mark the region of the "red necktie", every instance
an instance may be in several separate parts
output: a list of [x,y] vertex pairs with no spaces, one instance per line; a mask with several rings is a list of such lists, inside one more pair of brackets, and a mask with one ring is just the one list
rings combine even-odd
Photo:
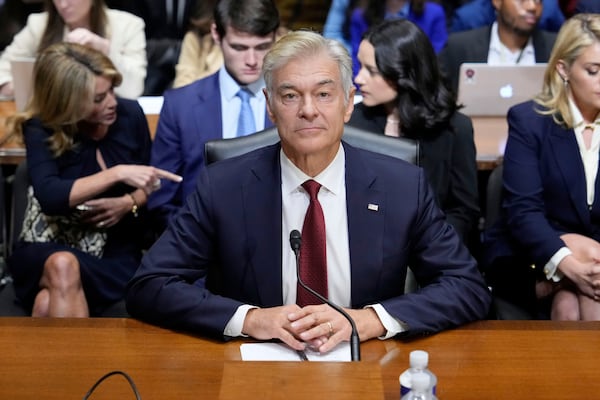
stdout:
[[[307,210],[302,230],[302,249],[300,253],[300,277],[305,284],[325,297],[327,297],[327,278],[326,245],[325,224],[323,211],[317,196],[322,185],[313,180],[309,180],[301,184],[308,193],[310,197],[310,203]],[[322,304],[322,301],[307,291],[298,284],[297,289],[297,304],[302,307],[306,305],[317,304]]]

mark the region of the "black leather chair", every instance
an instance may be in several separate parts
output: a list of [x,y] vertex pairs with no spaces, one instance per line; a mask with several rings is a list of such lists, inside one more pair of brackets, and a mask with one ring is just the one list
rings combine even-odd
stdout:
[[[419,163],[419,143],[415,140],[404,138],[398,138],[375,134],[355,127],[345,126],[343,140],[355,147],[390,156],[401,159],[416,165]],[[274,127],[246,136],[229,139],[220,139],[209,141],[205,144],[205,162],[207,166],[214,162],[244,154],[253,150],[279,142],[278,130]],[[405,293],[413,292],[419,287],[409,267],[405,283]]]
[[[419,145],[417,141],[405,138],[395,138],[371,133],[355,127],[346,126],[344,131],[343,140],[355,147],[402,159],[413,164],[418,165],[419,161]],[[205,145],[205,163],[208,165],[216,161],[244,154],[253,150],[279,142],[279,138],[276,127],[272,127],[251,135],[229,139],[220,139],[208,141]]]
[[[490,228],[500,217],[502,201],[503,181],[502,176],[504,167],[500,164],[494,168],[489,177],[486,189],[486,210],[484,224],[485,229]],[[492,286],[493,301],[492,306],[496,319],[507,320],[524,320],[537,319],[534,315],[524,308],[506,299],[494,294],[494,289]]]

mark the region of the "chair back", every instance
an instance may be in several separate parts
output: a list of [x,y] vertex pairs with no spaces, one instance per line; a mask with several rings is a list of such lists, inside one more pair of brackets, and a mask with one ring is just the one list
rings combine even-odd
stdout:
[[[406,138],[398,138],[381,135],[370,132],[351,126],[345,126],[343,140],[355,147],[401,159],[413,164],[418,165],[419,161],[419,145],[417,141]],[[246,136],[228,139],[217,139],[206,142],[205,147],[205,164],[208,165],[217,161],[241,155],[265,146],[271,145],[279,142],[279,136],[276,127],[271,127],[262,131]]]
[[503,178],[502,179],[503,171],[503,167],[501,163],[493,169],[488,179],[486,190],[486,209],[484,223],[484,229],[488,229],[496,222],[500,215],[502,202]]

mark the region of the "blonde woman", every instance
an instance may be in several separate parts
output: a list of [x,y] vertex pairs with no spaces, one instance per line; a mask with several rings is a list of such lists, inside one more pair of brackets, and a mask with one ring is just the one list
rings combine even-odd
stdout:
[[[498,225],[485,235],[488,275],[504,282],[504,287],[497,285],[497,291],[508,293],[514,291],[516,283],[529,279],[529,298],[548,299],[550,318],[558,320],[600,320],[600,188],[597,184],[600,138],[600,14],[579,14],[566,21],[559,33],[549,60],[541,93],[534,100],[512,107],[508,114],[509,135],[504,158],[503,193],[503,217]],[[510,268],[520,264],[520,269]]]
[[[108,57],[101,52],[79,44],[57,43],[46,48],[37,59],[34,71],[34,96],[27,110],[11,119],[11,132],[24,141],[26,148],[28,173],[33,191],[29,199],[21,238],[7,262],[14,279],[15,290],[23,305],[37,317],[83,317],[98,315],[106,308],[123,297],[126,284],[138,266],[148,221],[145,206],[147,196],[159,187],[161,178],[180,180],[177,176],[149,166],[151,140],[145,117],[137,102],[117,98],[113,90],[121,83],[122,77]],[[81,232],[85,242],[74,242],[65,232]]]

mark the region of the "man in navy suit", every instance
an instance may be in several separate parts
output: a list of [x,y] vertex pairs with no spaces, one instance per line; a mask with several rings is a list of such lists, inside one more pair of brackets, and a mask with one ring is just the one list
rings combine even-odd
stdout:
[[468,62],[498,65],[528,65],[547,62],[549,58],[556,37],[555,33],[539,29],[539,21],[544,6],[541,0],[487,0],[492,3],[495,13],[495,21],[490,25],[461,32],[453,33],[449,36],[446,46],[439,54],[440,63],[455,91],[458,89],[460,65]]
[[254,116],[255,132],[272,126],[266,115],[265,100],[262,91],[264,84],[261,71],[264,56],[275,41],[275,33],[279,25],[279,15],[273,0],[220,0],[215,7],[212,35],[215,41],[221,48],[225,64],[217,73],[186,86],[166,92],[152,149],[151,164],[182,176],[184,181],[174,184],[165,181],[161,188],[148,199],[148,209],[157,210],[163,228],[193,190],[200,170],[204,163],[204,145],[207,140],[236,137],[241,100],[237,95],[241,88],[246,88],[251,95],[250,104]]
[[[322,185],[317,195],[323,209],[326,238],[326,286],[329,299],[345,308],[356,322],[360,339],[386,338],[401,334],[431,333],[486,317],[491,297],[473,259],[438,207],[421,168],[397,159],[354,148],[341,140],[345,124],[352,114],[354,91],[351,59],[343,45],[313,32],[297,31],[282,37],[266,55],[263,67],[269,116],[278,128],[280,143],[211,165],[203,169],[195,191],[161,237],[146,254],[139,269],[128,286],[127,307],[132,316],[163,326],[224,339],[244,335],[262,340],[279,339],[295,349],[302,349],[308,344],[324,353],[350,337],[351,327],[344,317],[326,304],[297,306],[296,264],[289,238],[291,230],[301,230],[309,202],[303,183],[313,180]],[[405,295],[404,290],[408,263],[422,289]]]

